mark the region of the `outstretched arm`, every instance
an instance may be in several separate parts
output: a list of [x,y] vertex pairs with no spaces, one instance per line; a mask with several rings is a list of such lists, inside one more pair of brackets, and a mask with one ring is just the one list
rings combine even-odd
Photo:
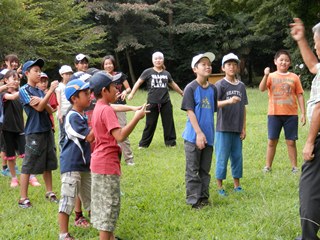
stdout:
[[310,47],[308,44],[307,40],[305,37],[305,30],[303,22],[298,18],[294,18],[294,23],[290,23],[292,37],[297,43],[301,53],[303,59],[308,68],[311,73],[316,74],[317,72],[316,64],[318,63],[317,57],[315,56]]
[[168,83],[171,88],[182,96],[183,96],[183,92],[177,84],[173,81],[170,83]]
[[128,100],[134,99],[133,98],[133,97],[136,92],[139,88],[140,86],[144,81],[145,80],[143,80],[140,78],[139,78],[136,83],[135,83],[131,92],[128,96]]

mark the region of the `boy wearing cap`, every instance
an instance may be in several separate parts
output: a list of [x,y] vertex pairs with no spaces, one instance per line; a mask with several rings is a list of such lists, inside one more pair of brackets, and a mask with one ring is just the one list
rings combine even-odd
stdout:
[[75,58],[74,63],[77,70],[78,71],[86,72],[88,70],[89,64],[89,58],[88,56],[81,53],[75,56]]
[[90,77],[90,87],[97,99],[96,105],[93,112],[92,121],[92,125],[95,137],[95,147],[91,157],[92,187],[92,204],[91,221],[94,227],[98,229],[100,234],[100,239],[114,240],[113,233],[115,229],[120,210],[120,177],[121,173],[120,166],[121,150],[117,142],[121,142],[125,140],[132,131],[140,119],[142,119],[145,115],[146,104],[136,111],[133,118],[125,127],[121,128],[114,110],[109,104],[116,102],[118,93],[113,77],[103,72],[99,72]]
[[246,136],[246,111],[245,107],[248,103],[245,86],[241,81],[236,78],[237,72],[238,74],[240,60],[235,54],[229,53],[222,58],[222,69],[225,73],[225,77],[216,83],[218,102],[217,121],[215,139],[216,169],[216,176],[219,195],[223,196],[227,195],[222,185],[223,180],[226,179],[227,165],[230,156],[232,174],[234,182],[234,191],[239,192],[243,191],[240,185],[240,178],[242,178],[243,165],[242,150],[242,140],[244,140]]
[[71,67],[67,65],[63,65],[59,70],[59,73],[62,78],[62,79],[55,91],[56,93],[58,104],[57,114],[59,122],[59,148],[60,152],[63,146],[66,135],[64,127],[65,117],[67,113],[67,112],[71,105],[69,101],[66,98],[65,93],[65,89],[66,85],[69,81],[71,76],[73,73],[73,71]]
[[59,238],[60,240],[69,239],[74,239],[68,232],[69,217],[75,206],[76,197],[79,196],[86,210],[90,212],[91,196],[91,184],[90,161],[90,144],[94,139],[93,131],[89,129],[86,117],[84,111],[90,104],[90,97],[89,84],[77,79],[71,81],[66,85],[65,94],[68,101],[72,104],[72,108],[66,116],[65,126],[66,134],[66,141],[63,147],[60,155],[61,187],[61,198],[59,206],[59,217],[60,233]]
[[212,157],[214,138],[214,113],[217,107],[217,96],[216,87],[208,82],[208,78],[212,71],[211,63],[215,59],[215,55],[209,51],[205,53],[196,55],[192,58],[191,68],[196,75],[196,79],[189,83],[185,88],[182,102],[181,109],[187,112],[187,122],[182,136],[184,140],[184,145],[186,160],[186,171],[185,175],[186,187],[186,203],[191,205],[192,208],[199,209],[208,204],[209,194],[210,172]]
[[36,86],[40,81],[41,73],[41,69],[44,65],[44,62],[41,58],[34,61],[27,61],[23,66],[22,71],[25,75],[27,79],[27,83],[19,89],[19,96],[27,116],[27,119],[25,127],[26,143],[25,150],[25,157],[23,161],[20,180],[21,184],[19,206],[22,208],[28,208],[32,206],[28,198],[28,186],[30,174],[43,174],[47,192],[45,196],[49,200],[53,202],[59,202],[54,192],[52,192],[52,170],[57,169],[57,161],[53,134],[51,130],[52,126],[49,115],[52,113],[52,109],[48,102],[51,95],[54,91],[58,84],[58,81],[53,81],[47,93],[46,94]]

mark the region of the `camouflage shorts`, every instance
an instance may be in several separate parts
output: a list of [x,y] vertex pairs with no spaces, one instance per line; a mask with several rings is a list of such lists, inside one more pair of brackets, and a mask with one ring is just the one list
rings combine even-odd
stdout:
[[98,229],[99,231],[103,231],[114,232],[119,215],[120,211],[120,176],[116,175],[108,175],[98,174],[92,173],[92,187],[91,194],[92,192],[91,218],[91,222],[94,228]]

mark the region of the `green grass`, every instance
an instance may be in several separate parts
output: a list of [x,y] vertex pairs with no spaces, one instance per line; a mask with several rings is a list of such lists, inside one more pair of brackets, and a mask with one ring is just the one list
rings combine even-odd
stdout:
[[[185,204],[185,185],[184,181],[185,167],[185,157],[181,135],[185,125],[186,117],[185,112],[180,110],[181,96],[173,92],[170,93],[174,108],[174,113],[177,136],[177,148],[166,148],[163,140],[162,127],[160,119],[152,144],[148,149],[138,150],[138,145],[144,125],[144,119],[140,122],[130,137],[136,165],[132,167],[122,164],[121,192],[123,193],[121,211],[115,235],[128,240],[172,239],[185,240],[235,240],[250,239],[281,240],[294,239],[300,232],[298,190],[299,174],[292,175],[283,135],[279,142],[271,174],[263,174],[261,170],[264,166],[267,140],[267,93],[262,93],[255,89],[247,89],[249,102],[247,109],[247,137],[243,144],[244,162],[244,176],[240,183],[245,190],[245,194],[236,194],[232,193],[233,183],[229,166],[227,178],[224,184],[229,196],[223,199],[217,195],[214,175],[215,167],[215,160],[213,156],[212,177],[210,188],[212,206],[206,207],[199,211],[195,211]],[[45,200],[45,187],[29,187],[29,197],[33,205],[32,209],[20,209],[17,204],[19,196],[19,189],[10,189],[10,178],[0,177],[0,239],[57,239],[59,230],[57,220],[58,206]],[[88,230],[72,227],[74,216],[72,214],[70,224],[70,232],[78,239],[98,239],[98,231],[92,228]],[[299,139],[297,142],[299,167],[302,163],[301,152],[307,133],[308,127],[299,126]],[[146,92],[140,90],[129,104],[135,105],[142,104],[146,98]],[[60,171],[54,171],[54,190],[60,193]],[[38,176],[39,181],[44,185],[42,178]],[[128,119],[132,118],[132,113],[128,113]],[[21,159],[17,164],[21,167]]]

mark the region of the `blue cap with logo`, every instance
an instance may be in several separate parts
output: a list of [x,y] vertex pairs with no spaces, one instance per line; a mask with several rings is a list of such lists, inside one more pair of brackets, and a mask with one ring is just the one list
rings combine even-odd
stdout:
[[100,71],[96,73],[89,79],[90,84],[90,88],[95,94],[99,94],[102,90],[103,88],[108,86],[113,82],[114,82],[120,78],[122,74],[121,73],[113,76],[109,74],[104,71]]
[[73,95],[78,91],[85,90],[85,89],[89,89],[89,85],[88,81],[87,83],[79,79],[75,79],[67,83],[65,90],[65,93],[67,100],[70,100]]
[[44,65],[44,60],[39,58],[39,59],[34,60],[30,60],[24,63],[22,68],[22,72],[24,75],[26,71],[33,66],[39,66],[41,69]]

